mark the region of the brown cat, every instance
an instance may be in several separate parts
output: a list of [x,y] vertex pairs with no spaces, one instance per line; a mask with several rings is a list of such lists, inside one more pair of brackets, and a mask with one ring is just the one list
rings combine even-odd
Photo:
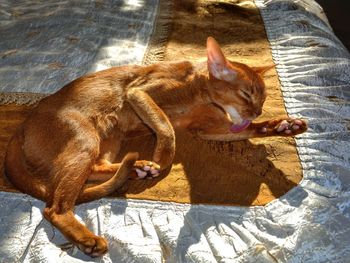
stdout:
[[[175,140],[174,129],[187,129],[204,139],[215,140],[240,140],[255,137],[278,135],[289,136],[306,131],[306,122],[295,119],[281,119],[260,123],[250,123],[254,119],[260,115],[265,98],[265,88],[261,75],[270,67],[252,68],[240,63],[227,61],[215,39],[209,37],[207,41],[208,60],[205,64],[201,63],[194,65],[189,62],[161,63],[148,66],[126,66],[113,68],[82,77],[70,83],[54,94],[42,100],[9,143],[5,163],[6,174],[11,182],[22,191],[46,202],[44,213],[45,218],[61,231],[65,237],[75,244],[85,253],[93,257],[103,255],[107,250],[107,243],[104,238],[95,235],[75,219],[73,212],[75,204],[86,202],[106,196],[114,191],[133,175],[140,178],[158,176],[160,171],[171,166],[175,152]],[[113,163],[123,140],[130,133],[147,131],[148,128],[156,134],[157,141],[152,160],[138,160],[138,153],[128,153],[120,163]],[[106,173],[112,174],[109,179],[96,186],[86,187],[86,181]]]

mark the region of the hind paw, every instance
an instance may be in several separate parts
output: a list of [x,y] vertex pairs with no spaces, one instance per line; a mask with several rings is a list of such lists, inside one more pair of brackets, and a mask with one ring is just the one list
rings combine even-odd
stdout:
[[81,239],[77,245],[79,249],[87,255],[91,256],[92,257],[99,257],[105,254],[108,250],[107,243],[105,239],[101,237],[97,236],[93,236],[91,237],[86,237]]
[[137,175],[137,178],[140,179],[149,178],[151,179],[159,176],[160,174],[160,167],[157,163],[150,161],[140,160],[142,161],[137,161],[134,165],[134,169]]

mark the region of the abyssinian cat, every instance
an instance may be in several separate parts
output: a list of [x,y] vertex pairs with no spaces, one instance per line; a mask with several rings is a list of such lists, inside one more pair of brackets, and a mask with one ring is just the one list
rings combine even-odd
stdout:
[[[175,140],[174,129],[185,129],[204,139],[211,140],[236,140],[277,135],[290,136],[304,132],[308,126],[303,120],[289,118],[272,120],[260,123],[251,123],[255,118],[260,115],[266,95],[262,74],[271,67],[253,68],[243,64],[227,60],[216,41],[210,36],[207,41],[207,63],[193,64],[189,62],[160,63],[147,66],[128,66],[116,67],[82,77],[70,83],[54,94],[42,100],[11,140],[8,146],[5,167],[7,177],[19,190],[47,202],[43,215],[83,252],[93,257],[104,255],[107,250],[107,243],[105,239],[92,233],[76,219],[73,212],[75,204],[91,201],[105,196],[116,190],[130,177],[142,178],[158,176],[160,171],[169,167],[172,163],[175,152]],[[155,132],[157,140],[152,160],[138,160],[138,153],[128,153],[120,163],[114,162],[122,141],[131,132],[148,130]],[[86,181],[106,173],[111,176],[96,186],[87,187]]]

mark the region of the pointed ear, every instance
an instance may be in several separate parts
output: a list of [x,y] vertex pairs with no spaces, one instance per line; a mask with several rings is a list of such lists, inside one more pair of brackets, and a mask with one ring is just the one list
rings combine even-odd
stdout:
[[256,67],[252,67],[252,68],[256,73],[260,75],[264,75],[267,71],[273,68],[275,68],[276,65],[272,64],[273,65],[266,66]]
[[236,77],[237,73],[232,70],[232,69],[228,67],[228,63],[219,45],[215,39],[211,37],[207,37],[207,55],[208,69],[211,75],[218,79],[228,81],[233,81]]

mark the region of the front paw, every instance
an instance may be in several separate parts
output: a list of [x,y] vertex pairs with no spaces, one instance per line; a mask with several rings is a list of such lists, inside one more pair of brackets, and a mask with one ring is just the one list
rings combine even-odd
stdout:
[[259,128],[258,132],[261,134],[270,135],[291,136],[292,136],[303,133],[307,130],[307,125],[306,121],[300,119],[290,118],[285,118],[287,119],[282,119],[270,121],[265,125],[263,127]]
[[142,179],[147,178],[151,179],[159,176],[160,174],[160,167],[157,163],[150,161],[143,160],[139,160],[134,164],[134,168],[133,168],[135,172],[137,177],[134,178],[138,179]]

